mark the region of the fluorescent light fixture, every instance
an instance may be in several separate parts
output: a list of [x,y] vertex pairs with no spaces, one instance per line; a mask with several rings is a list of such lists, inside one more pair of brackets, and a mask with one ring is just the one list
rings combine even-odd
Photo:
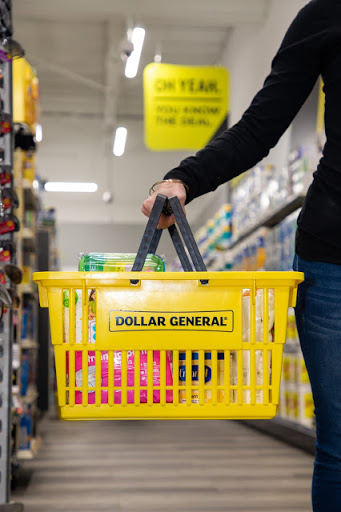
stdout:
[[134,50],[128,58],[126,62],[125,73],[126,78],[134,78],[137,73],[143,45],[145,34],[145,29],[136,26],[132,32],[131,41],[134,46]]
[[35,131],[35,136],[36,142],[40,143],[41,142],[43,137],[42,130],[42,125],[37,123]]
[[118,127],[116,131],[115,136],[113,147],[113,154],[116,156],[121,156],[124,154],[127,135],[127,129],[124,127]]
[[81,192],[87,193],[96,192],[99,186],[95,183],[87,182],[55,182],[49,181],[51,182],[46,182],[45,186],[45,190],[51,192]]

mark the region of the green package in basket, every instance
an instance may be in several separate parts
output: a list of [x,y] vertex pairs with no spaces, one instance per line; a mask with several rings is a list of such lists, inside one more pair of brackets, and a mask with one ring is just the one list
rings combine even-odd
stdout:
[[[113,272],[126,272],[131,270],[136,257],[136,253],[88,253],[86,254],[80,254],[79,271],[90,271]],[[165,272],[165,264],[163,258],[155,254],[148,254],[142,271]]]

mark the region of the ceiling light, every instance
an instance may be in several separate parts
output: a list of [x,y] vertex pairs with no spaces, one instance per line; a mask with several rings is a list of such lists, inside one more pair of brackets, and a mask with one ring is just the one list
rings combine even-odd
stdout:
[[125,73],[126,78],[133,78],[136,76],[137,72],[142,51],[143,44],[145,35],[145,29],[136,26],[132,32],[131,41],[134,46],[134,50],[128,58],[126,62]]
[[37,143],[41,142],[43,137],[42,136],[42,125],[37,123],[35,131],[35,138]]
[[154,57],[154,62],[157,63],[161,63],[162,59],[162,55],[160,53],[156,53]]
[[113,147],[113,154],[116,156],[121,156],[124,154],[127,135],[127,129],[124,127],[118,127],[116,131],[115,136]]
[[39,181],[36,179],[35,178],[32,184],[33,188],[37,190],[38,188],[39,190]]
[[46,182],[44,187],[46,191],[53,192],[86,192],[84,193],[96,192],[99,186],[95,183],[87,182],[54,182],[50,181]]

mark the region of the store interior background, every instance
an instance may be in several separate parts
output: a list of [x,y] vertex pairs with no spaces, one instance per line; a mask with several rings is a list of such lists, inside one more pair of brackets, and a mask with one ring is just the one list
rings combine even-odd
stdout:
[[[43,140],[37,153],[37,173],[46,181],[89,181],[98,183],[98,192],[91,194],[44,193],[43,204],[56,208],[61,270],[77,269],[79,252],[135,252],[146,221],[139,208],[148,194],[149,187],[193,151],[152,152],[144,147],[142,73],[144,66],[153,61],[155,53],[160,50],[165,63],[192,65],[221,65],[229,70],[231,82],[229,125],[238,120],[269,72],[271,60],[280,43],[289,24],[297,12],[307,2],[299,0],[217,0],[212,3],[205,0],[174,0],[170,3],[156,0],[138,1],[81,0],[76,1],[16,0],[13,4],[14,36],[25,49],[27,58],[37,70],[41,95],[41,122],[43,129]],[[138,75],[135,79],[125,78],[119,47],[129,25],[141,25],[147,30]],[[305,113],[303,126],[298,117],[266,160],[277,168],[286,165],[289,151],[297,139],[302,143],[312,132],[308,117]],[[204,224],[227,199],[227,186],[223,186],[188,206],[188,218],[194,231]],[[127,126],[128,134],[125,153],[121,158],[112,155],[112,143],[115,130],[118,125]],[[163,236],[159,250],[169,260],[175,255],[167,236]],[[107,189],[113,193],[113,200],[110,204],[103,202],[102,195]],[[311,105],[316,105],[316,99],[310,99]],[[304,108],[309,110],[309,100]]]

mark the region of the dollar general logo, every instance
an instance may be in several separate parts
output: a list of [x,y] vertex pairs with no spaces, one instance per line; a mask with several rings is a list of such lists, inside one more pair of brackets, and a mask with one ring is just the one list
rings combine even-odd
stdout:
[[174,331],[179,330],[211,331],[224,332],[232,332],[234,328],[234,313],[230,310],[183,312],[158,312],[136,311],[125,311],[111,310],[109,313],[109,332],[148,330],[170,330]]

